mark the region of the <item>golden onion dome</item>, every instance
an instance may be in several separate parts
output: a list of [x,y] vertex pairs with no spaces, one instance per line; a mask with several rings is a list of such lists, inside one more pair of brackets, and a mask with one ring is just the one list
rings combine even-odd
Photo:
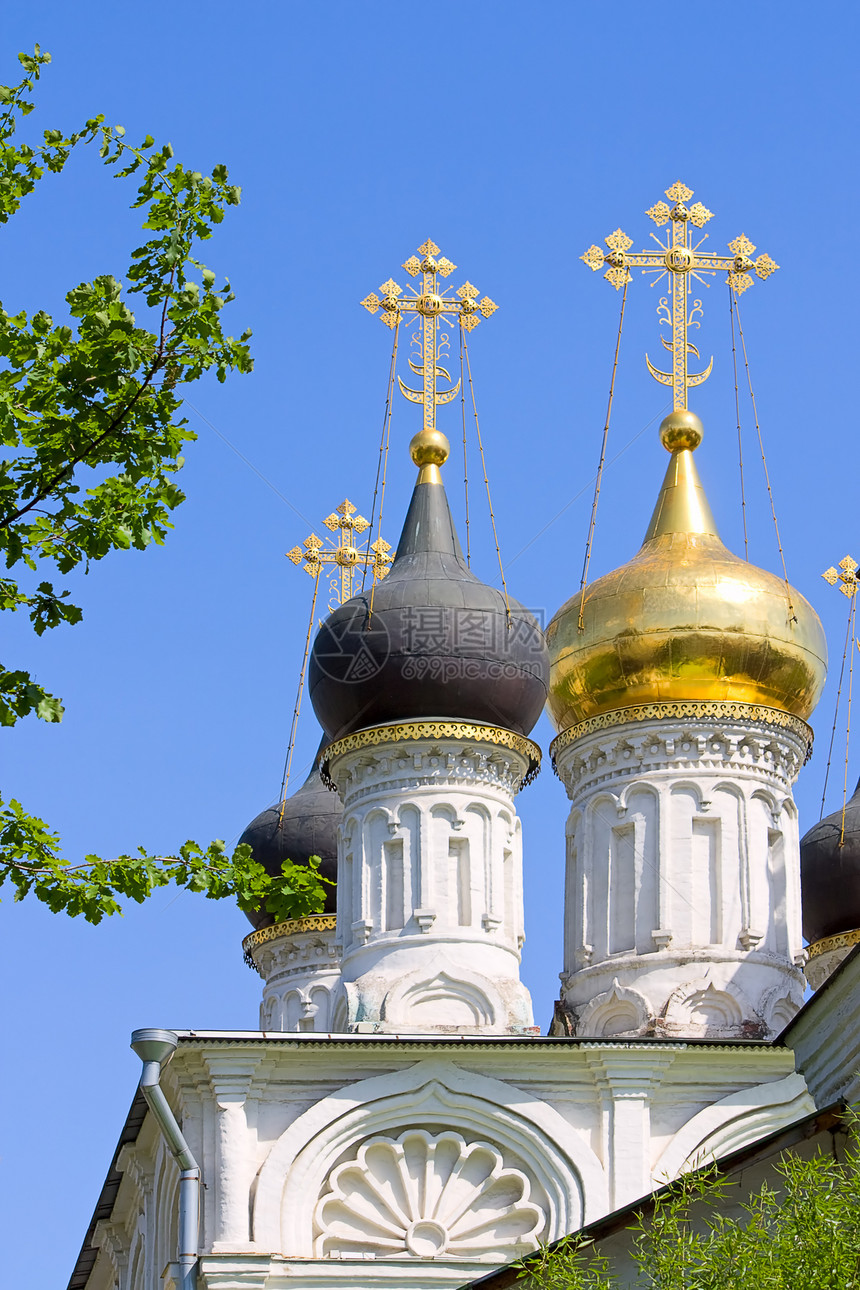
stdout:
[[552,618],[546,633],[551,662],[548,709],[560,732],[599,714],[636,705],[688,701],[733,701],[776,708],[806,720],[819,699],[826,675],[827,645],[819,618],[805,598],[780,578],[733,555],[721,541],[692,456],[702,437],[701,421],[688,411],[676,411],[664,420],[659,434],[672,457],[642,547],[633,559],[574,595]]

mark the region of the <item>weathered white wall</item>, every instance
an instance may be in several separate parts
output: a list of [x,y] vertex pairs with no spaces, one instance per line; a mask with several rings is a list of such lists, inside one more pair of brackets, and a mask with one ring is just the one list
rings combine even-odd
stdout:
[[805,1071],[809,1087],[818,1108],[824,1108],[841,1098],[853,1104],[860,1099],[860,949],[854,948],[821,987],[786,1032],[784,1042],[795,1052],[798,1065]]
[[320,915],[275,925],[250,935],[244,944],[265,984],[260,1009],[260,1027],[261,1031],[328,1032],[332,1030],[332,999],[340,981],[340,946],[336,943],[335,916]]
[[578,1035],[766,1036],[778,1033],[802,1004],[803,992],[798,823],[791,789],[806,750],[796,731],[763,722],[662,716],[594,730],[562,749],[556,763],[572,804],[567,827],[566,923],[562,999],[565,1023]]
[[[165,1087],[203,1172],[200,1286],[228,1290],[252,1286],[273,1290],[291,1283],[311,1287],[457,1287],[495,1266],[625,1204],[707,1155],[731,1150],[809,1114],[814,1106],[789,1050],[758,1046],[512,1040],[327,1039],[310,1035],[279,1038],[186,1036],[165,1075]],[[111,1221],[100,1226],[101,1253],[88,1290],[159,1290],[161,1273],[175,1255],[177,1171],[147,1119],[137,1142],[123,1151],[124,1177]]]

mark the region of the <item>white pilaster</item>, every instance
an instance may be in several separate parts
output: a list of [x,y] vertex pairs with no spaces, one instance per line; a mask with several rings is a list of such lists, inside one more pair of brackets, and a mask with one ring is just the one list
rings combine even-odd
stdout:
[[389,1033],[509,1033],[533,1027],[531,1001],[518,976],[523,936],[521,830],[512,799],[540,757],[536,745],[509,732],[455,722],[425,722],[364,731],[329,747],[327,769],[345,805],[338,848],[338,941],[342,947],[342,984],[332,1028]]
[[586,1058],[601,1097],[601,1142],[603,1159],[607,1162],[610,1209],[619,1209],[647,1193],[651,1186],[651,1135],[650,1102],[651,1091],[660,1084],[675,1055],[671,1049],[595,1046],[586,1049]]
[[562,1004],[569,1030],[577,1034],[765,1037],[781,1030],[803,1001],[799,884],[799,838],[792,786],[807,751],[809,732],[802,722],[775,711],[740,704],[687,704],[628,710],[584,723],[555,741],[556,766],[572,804],[567,830],[567,909]]
[[211,1249],[216,1250],[243,1251],[253,1249],[250,1240],[250,1219],[247,1198],[256,1170],[254,1151],[255,1126],[249,1113],[248,1095],[255,1072],[260,1060],[260,1052],[238,1053],[232,1052],[220,1053],[216,1050],[205,1055],[217,1114],[216,1127],[215,1226]]

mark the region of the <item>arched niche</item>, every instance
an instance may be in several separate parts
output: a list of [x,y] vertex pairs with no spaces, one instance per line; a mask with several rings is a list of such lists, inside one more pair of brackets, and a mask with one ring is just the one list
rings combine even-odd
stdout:
[[314,1257],[314,1212],[336,1166],[376,1134],[394,1135],[411,1128],[454,1131],[468,1141],[491,1143],[503,1159],[521,1169],[532,1182],[531,1202],[539,1204],[547,1218],[539,1240],[553,1240],[607,1211],[607,1179],[597,1156],[556,1110],[524,1090],[442,1060],[419,1061],[404,1071],[377,1076],[351,1084],[319,1102],[297,1119],[275,1144],[259,1173],[252,1208],[253,1241],[259,1249],[282,1252],[287,1257]]

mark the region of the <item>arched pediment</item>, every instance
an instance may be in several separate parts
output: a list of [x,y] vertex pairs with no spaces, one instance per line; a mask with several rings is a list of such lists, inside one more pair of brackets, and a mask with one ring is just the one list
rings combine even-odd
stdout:
[[802,1075],[794,1074],[782,1079],[740,1090],[707,1107],[691,1118],[667,1145],[657,1162],[652,1175],[655,1185],[661,1185],[687,1171],[707,1164],[758,1139],[777,1131],[815,1111],[815,1105]]
[[534,1238],[549,1241],[577,1228],[608,1208],[605,1171],[592,1150],[553,1107],[517,1087],[439,1059],[417,1062],[406,1069],[365,1079],[344,1087],[305,1111],[276,1142],[258,1175],[252,1210],[253,1238],[256,1247],[294,1257],[314,1257],[316,1237],[314,1216],[344,1161],[357,1158],[364,1144],[381,1136],[393,1141],[406,1130],[455,1133],[467,1144],[478,1144],[498,1154],[501,1169],[527,1177],[530,1189],[522,1201],[543,1211],[544,1220]]

